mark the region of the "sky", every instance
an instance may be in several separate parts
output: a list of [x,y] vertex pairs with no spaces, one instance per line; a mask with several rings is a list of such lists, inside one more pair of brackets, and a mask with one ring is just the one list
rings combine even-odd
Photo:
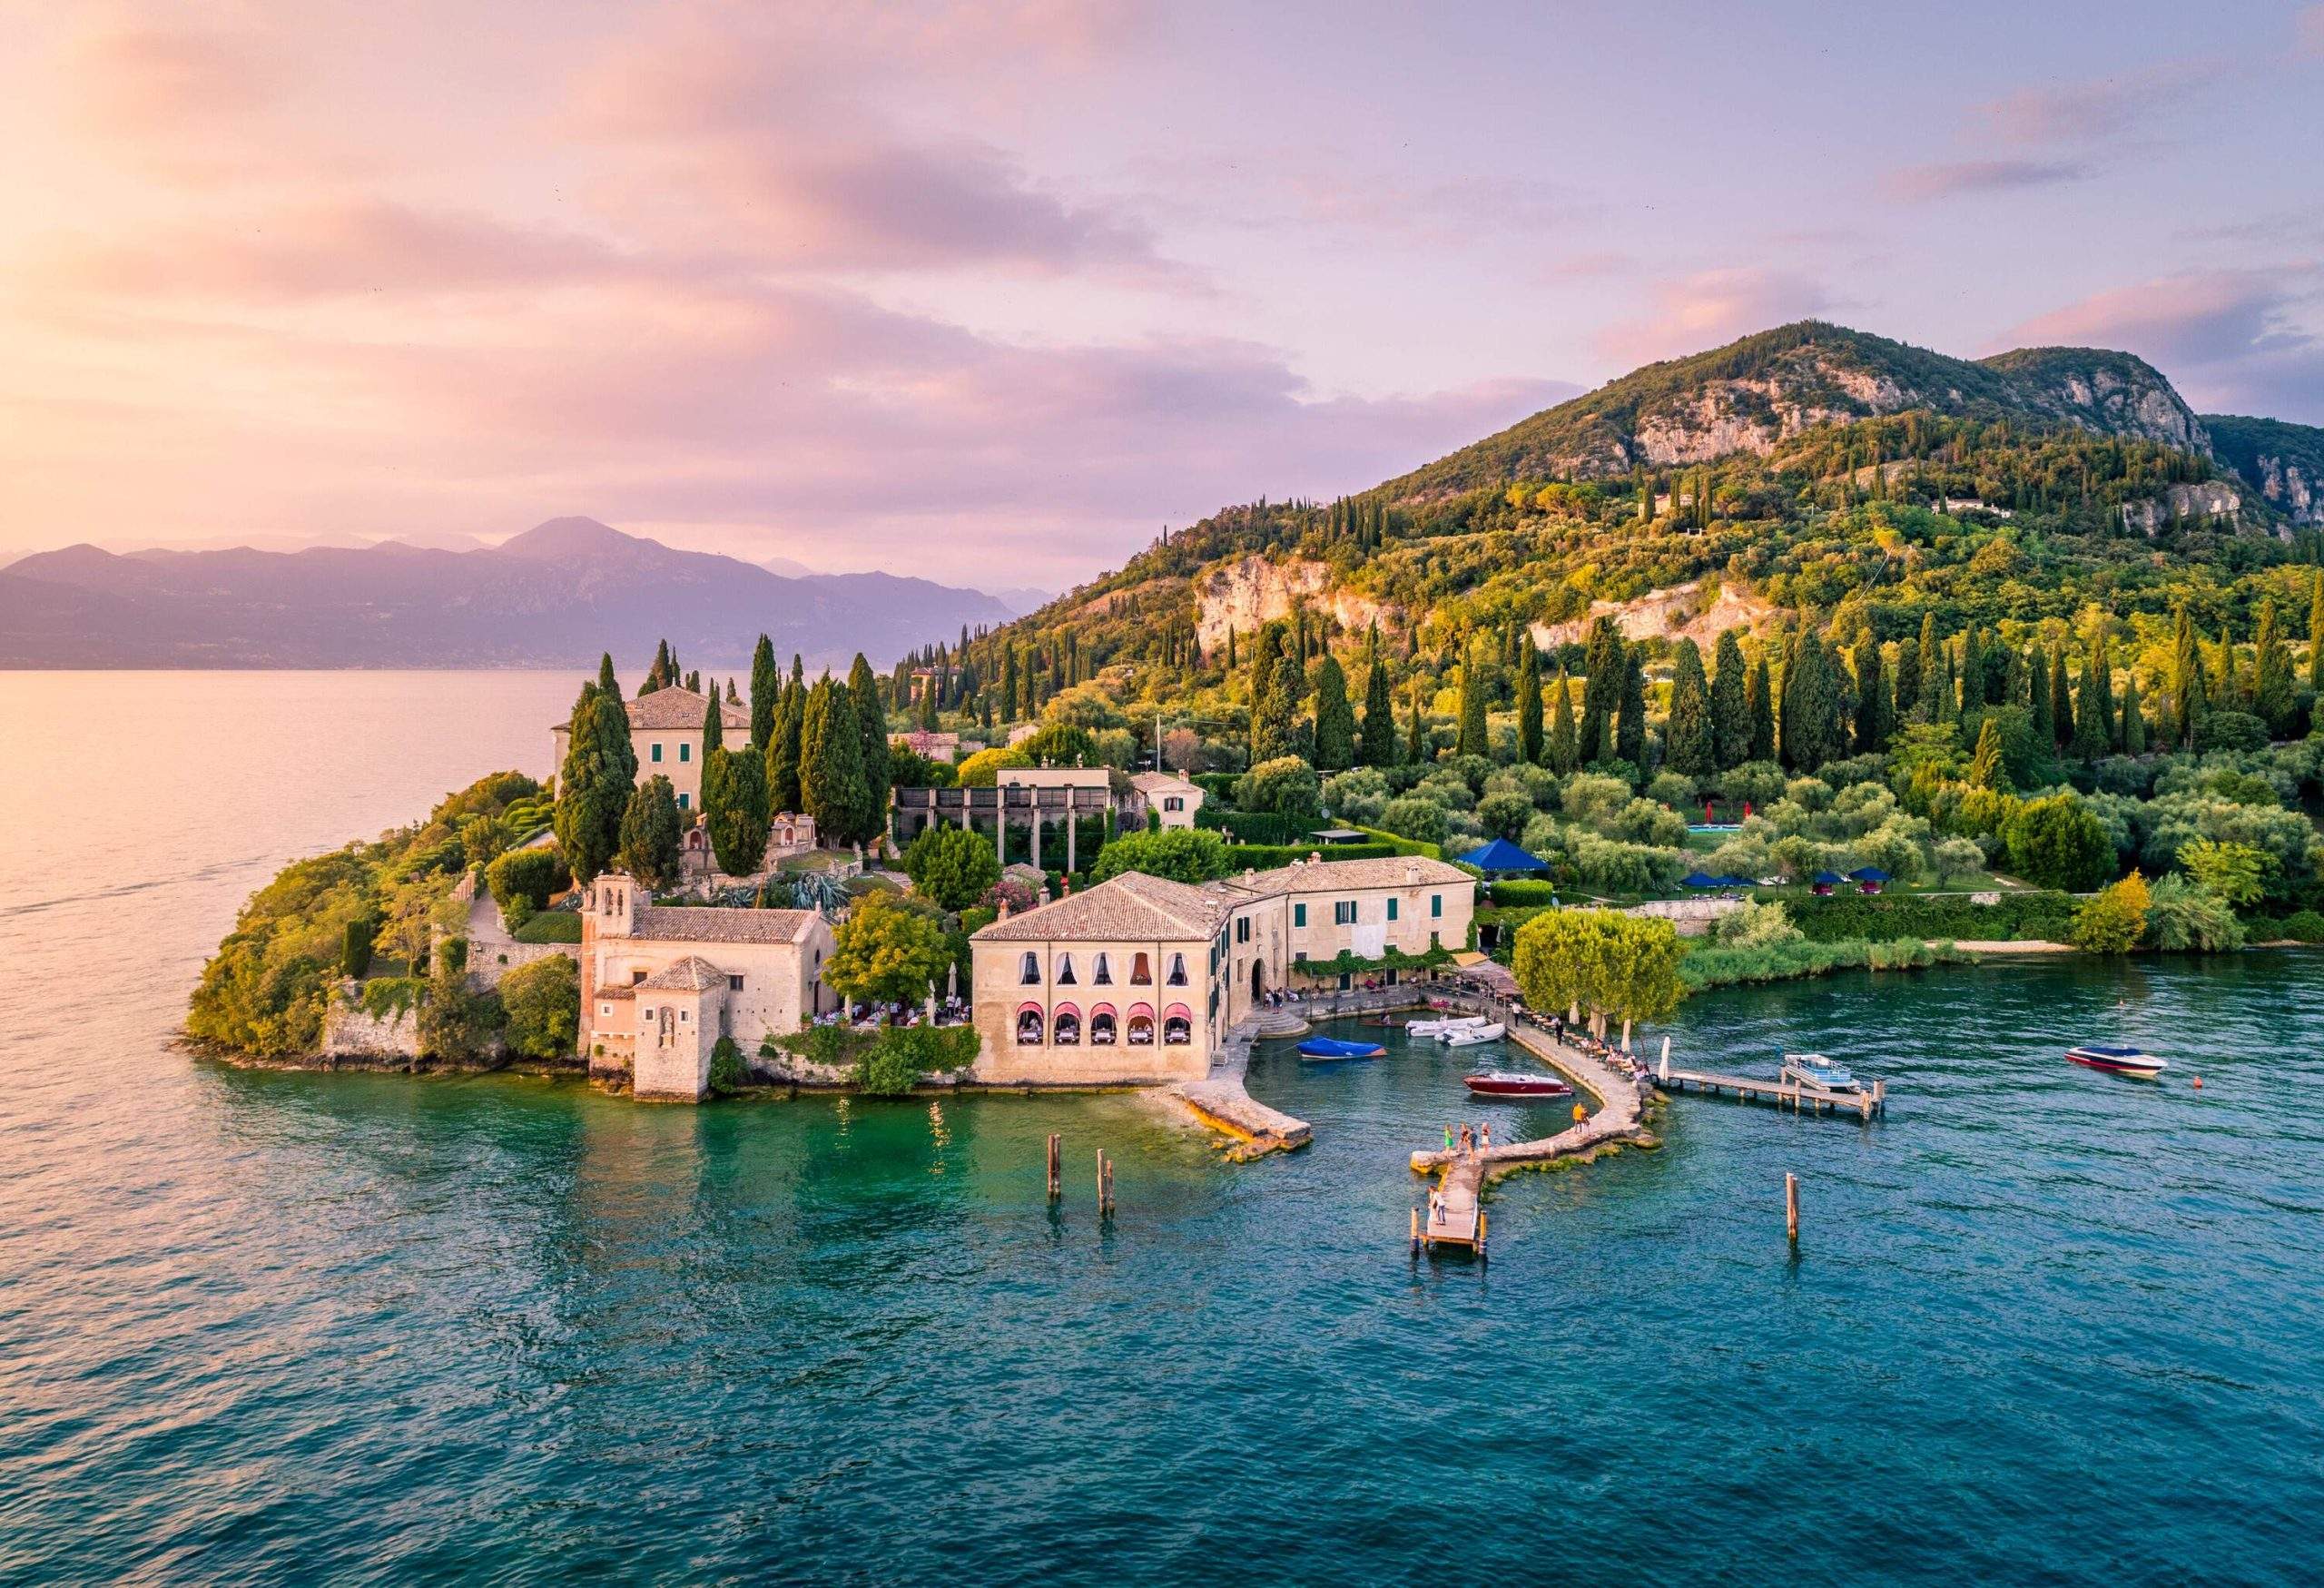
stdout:
[[838,571],[878,567],[981,587],[1066,587],[1225,504],[1361,490],[1638,365],[1812,314],[1966,357],[2047,341],[2122,347],[2155,361],[2199,409],[2324,419],[2324,4],[1961,4],[1948,8],[1654,4],[1387,5],[983,0],[983,4],[612,5],[588,0],[212,0],[203,5],[0,1],[0,558],[49,547],[501,538],[555,515],[585,514],[674,544]]

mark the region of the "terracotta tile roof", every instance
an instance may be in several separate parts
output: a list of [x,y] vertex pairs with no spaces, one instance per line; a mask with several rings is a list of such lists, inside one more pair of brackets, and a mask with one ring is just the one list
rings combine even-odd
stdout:
[[789,942],[801,941],[818,916],[812,911],[649,905],[637,909],[633,938],[658,941],[743,943]]
[[1130,871],[1080,892],[987,925],[973,935],[982,941],[1180,941],[1206,939],[1215,934],[1233,900],[1218,888],[1192,885]]
[[637,986],[644,991],[704,991],[725,986],[726,973],[697,956],[686,956],[648,977]]
[[1199,786],[1184,778],[1173,774],[1148,771],[1131,774],[1130,782],[1142,792],[1147,793],[1188,791],[1201,793]]
[[[663,732],[700,729],[704,723],[708,698],[703,694],[678,686],[671,686],[623,702],[632,728]],[[723,702],[721,721],[729,740],[738,728],[746,738],[752,724],[747,705]],[[564,730],[570,725],[568,721],[551,725]]]
[[634,984],[600,987],[591,995],[595,998],[608,1001],[634,999],[635,989]]
[[1392,856],[1377,858],[1296,863],[1250,876],[1227,878],[1229,886],[1263,895],[1324,892],[1345,889],[1468,885],[1475,879],[1448,863],[1419,857]]

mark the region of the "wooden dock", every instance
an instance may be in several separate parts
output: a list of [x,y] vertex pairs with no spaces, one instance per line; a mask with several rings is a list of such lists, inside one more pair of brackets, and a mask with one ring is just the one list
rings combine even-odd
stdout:
[[1482,1159],[1472,1154],[1457,1158],[1449,1165],[1426,1209],[1413,1208],[1412,1218],[1412,1244],[1415,1255],[1441,1245],[1465,1248],[1474,1252],[1482,1261],[1487,1257],[1487,1219],[1480,1202],[1484,1167]]
[[1828,1110],[1836,1115],[1852,1114],[1866,1121],[1885,1111],[1885,1080],[1875,1080],[1868,1090],[1851,1092],[1834,1091],[1792,1080],[1675,1068],[1666,1061],[1654,1071],[1655,1084],[1672,1092],[1691,1090],[1709,1095],[1722,1095],[1820,1115]]

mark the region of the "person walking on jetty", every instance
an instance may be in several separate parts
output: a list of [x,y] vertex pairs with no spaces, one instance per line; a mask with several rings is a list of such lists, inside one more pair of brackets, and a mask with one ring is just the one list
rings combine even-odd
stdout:
[[1489,1153],[1491,1147],[1491,1134],[1490,1120],[1482,1123],[1481,1130],[1482,1151]]
[[1454,1127],[1448,1122],[1443,1129],[1443,1140],[1444,1149],[1448,1154],[1453,1149],[1455,1143],[1455,1135]]

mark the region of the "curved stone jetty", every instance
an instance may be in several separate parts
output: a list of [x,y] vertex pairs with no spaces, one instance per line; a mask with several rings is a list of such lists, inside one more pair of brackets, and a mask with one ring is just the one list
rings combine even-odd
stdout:
[[1229,1031],[1210,1075],[1201,1080],[1180,1082],[1168,1090],[1206,1125],[1237,1139],[1228,1157],[1241,1161],[1307,1145],[1312,1134],[1308,1123],[1257,1102],[1248,1095],[1245,1083],[1252,1042],[1258,1031],[1258,1022],[1247,1020]]

